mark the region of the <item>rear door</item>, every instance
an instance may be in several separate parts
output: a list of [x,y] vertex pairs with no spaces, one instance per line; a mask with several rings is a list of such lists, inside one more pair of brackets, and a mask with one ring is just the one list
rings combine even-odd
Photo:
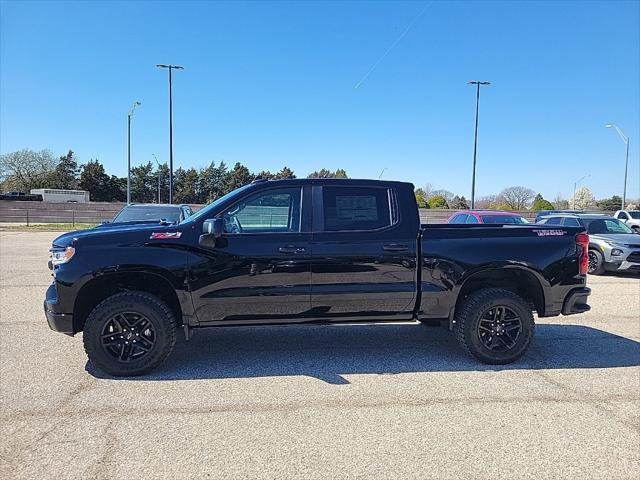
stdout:
[[376,185],[318,185],[313,186],[313,200],[314,208],[312,246],[312,291],[311,300],[313,316],[340,319],[368,317],[395,317],[412,314],[416,294],[416,241],[419,222],[417,218],[402,218],[397,189]]

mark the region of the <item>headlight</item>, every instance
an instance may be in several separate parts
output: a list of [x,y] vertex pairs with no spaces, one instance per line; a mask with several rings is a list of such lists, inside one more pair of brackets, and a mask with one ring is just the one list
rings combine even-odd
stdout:
[[54,266],[66,263],[71,260],[75,253],[75,248],[70,246],[65,248],[57,248],[55,247],[50,249],[50,262],[52,266]]

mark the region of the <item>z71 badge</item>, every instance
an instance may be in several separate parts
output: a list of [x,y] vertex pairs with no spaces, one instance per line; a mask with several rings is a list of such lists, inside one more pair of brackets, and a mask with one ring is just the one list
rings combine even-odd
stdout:
[[150,239],[177,239],[181,237],[181,232],[153,232],[150,237]]
[[552,230],[532,230],[539,236],[564,236],[567,232],[563,230],[554,229]]

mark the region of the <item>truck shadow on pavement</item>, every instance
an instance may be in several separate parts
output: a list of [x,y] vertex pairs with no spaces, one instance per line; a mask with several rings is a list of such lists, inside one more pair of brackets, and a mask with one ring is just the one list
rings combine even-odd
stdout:
[[[419,324],[390,324],[245,327],[213,328],[196,331],[190,342],[179,340],[171,356],[156,371],[144,376],[128,378],[123,380],[180,380],[242,378],[279,376],[310,376],[335,385],[351,383],[341,375],[358,374],[392,374],[418,372],[492,371],[509,370],[597,368],[640,366],[640,342],[586,326],[547,324],[537,325],[533,343],[525,356],[514,364],[501,366],[484,365],[466,356],[457,343],[452,333],[443,328],[429,327]],[[105,374],[88,363],[86,369],[93,376],[106,379],[118,379]]]

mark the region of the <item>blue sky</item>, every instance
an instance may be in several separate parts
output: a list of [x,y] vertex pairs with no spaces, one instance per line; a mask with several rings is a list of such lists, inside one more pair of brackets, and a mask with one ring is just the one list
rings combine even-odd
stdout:
[[22,148],[49,149],[58,155],[72,148],[82,162],[98,157],[112,174],[126,174],[126,114],[135,99],[143,103],[134,116],[132,163],[146,162],[154,152],[164,162],[168,156],[167,72],[154,68],[155,63],[176,63],[186,67],[174,75],[174,156],[176,167],[201,167],[213,161],[242,162],[255,171],[290,166],[299,176],[321,168],[345,168],[351,177],[376,178],[385,167],[384,178],[411,181],[418,186],[428,183],[468,196],[470,192],[475,92],[466,82],[475,79],[492,81],[482,92],[478,156],[477,195],[491,194],[511,185],[526,185],[552,199],[558,192],[570,197],[575,179],[591,174],[585,182],[598,197],[621,194],[625,144],[603,124],[615,121],[631,138],[629,197],[640,196],[639,154],[640,135],[640,1],[505,2],[462,1],[406,2],[1,2],[0,47],[0,152],[5,153]]

